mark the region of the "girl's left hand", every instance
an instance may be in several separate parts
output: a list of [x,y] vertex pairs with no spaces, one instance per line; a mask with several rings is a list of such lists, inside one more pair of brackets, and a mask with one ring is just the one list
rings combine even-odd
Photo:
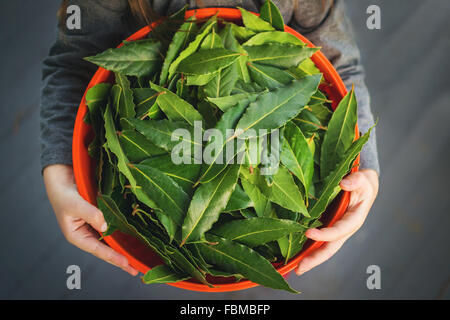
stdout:
[[343,217],[331,227],[319,229],[313,228],[306,231],[305,235],[309,238],[316,241],[323,241],[327,242],[310,255],[301,260],[296,271],[297,275],[301,275],[324,262],[330,258],[338,251],[348,238],[352,236],[363,224],[373,204],[378,192],[379,181],[377,171],[370,169],[364,169],[349,175],[341,181],[340,185],[343,190],[351,192],[349,207]]

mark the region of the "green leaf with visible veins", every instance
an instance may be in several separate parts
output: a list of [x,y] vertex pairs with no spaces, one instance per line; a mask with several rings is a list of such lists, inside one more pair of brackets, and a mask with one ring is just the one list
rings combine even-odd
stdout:
[[150,88],[134,88],[133,91],[134,100],[136,107],[136,118],[143,118],[154,119],[158,118],[161,114],[161,110],[159,108],[156,103],[156,99],[158,95],[158,92]]
[[108,70],[126,75],[131,75],[140,77],[150,75],[160,67],[162,58],[161,51],[161,44],[152,40],[145,39],[147,40],[141,40],[129,42],[124,42],[123,46],[119,48],[109,49],[95,56],[87,57],[84,59]]
[[302,232],[306,231],[306,227],[294,221],[284,219],[256,217],[258,218],[241,219],[228,222],[213,228],[210,232],[220,237],[241,243],[250,247],[254,247],[279,239],[284,236],[294,232]]
[[262,87],[267,88],[271,90],[290,84],[296,78],[289,73],[281,69],[274,67],[266,65],[262,65],[257,63],[249,63],[248,66],[249,72],[253,81]]
[[289,33],[282,31],[269,31],[267,32],[262,32],[255,35],[243,44],[245,46],[256,46],[271,43],[290,44],[299,46],[303,46],[307,45],[295,36]]
[[241,274],[248,279],[254,282],[270,288],[285,290],[292,293],[298,293],[288,285],[284,279],[275,269],[270,262],[255,251],[248,247],[230,240],[225,239],[209,234],[205,238],[212,244],[205,244],[203,243],[198,245],[199,249],[206,261],[219,269],[227,272]]
[[171,155],[161,155],[163,156],[152,157],[145,160],[139,163],[157,169],[173,179],[187,194],[191,196],[193,192],[193,187],[197,179],[200,172],[201,166],[200,164],[182,164],[178,165],[174,164],[171,159]]
[[218,71],[216,76],[208,83],[204,86],[205,93],[207,97],[216,97],[229,96],[235,85],[235,84],[238,79],[238,61],[236,61],[227,67]]
[[321,148],[320,169],[320,175],[322,179],[326,178],[341,160],[343,156],[352,144],[355,136],[355,128],[357,121],[357,103],[353,88],[340,102],[333,114],[328,125],[328,129],[325,134]]
[[241,13],[244,26],[248,29],[255,32],[271,31],[275,30],[273,26],[256,15],[240,7],[238,7]]
[[[119,118],[133,118],[135,115],[135,106],[134,101],[133,92],[130,88],[130,82],[126,76],[118,73],[115,74],[116,82],[120,89],[120,96],[121,94],[120,103],[118,108],[119,112]],[[125,125],[121,124],[124,129],[129,129],[125,123]]]
[[171,262],[165,254],[164,246],[163,242],[155,237],[151,237],[142,234],[141,230],[138,230],[136,226],[130,223],[126,216],[121,212],[116,203],[111,197],[104,195],[99,195],[97,199],[97,207],[101,210],[108,225],[108,231],[105,234],[105,236],[112,233],[109,230],[110,229],[119,230],[124,233],[131,235],[138,239],[144,244],[148,247],[155,251],[167,264],[171,264]]
[[294,45],[287,43],[269,43],[261,45],[244,46],[244,49],[249,53],[249,61],[253,63],[257,62],[257,63],[269,65],[282,68],[288,68],[296,66],[305,59],[310,57],[320,49],[318,48],[312,48],[304,46]]
[[232,194],[230,198],[224,211],[225,212],[237,211],[243,209],[253,206],[253,203],[245,192],[239,184],[238,184]]
[[[248,103],[247,101],[242,101],[235,106],[224,113],[219,121],[215,126],[216,132],[220,132],[223,139],[213,140],[206,145],[205,150],[213,147],[216,151],[211,160],[203,165],[200,177],[198,181],[201,183],[208,183],[227,167],[228,163],[235,158],[236,154],[241,151],[244,145],[239,146],[235,146],[236,138],[227,138],[227,130],[234,128],[247,107]],[[228,153],[230,149],[233,151],[233,154]],[[233,145],[233,149],[226,148]]]
[[238,59],[237,64],[238,62],[238,72],[239,78],[246,82],[250,82],[250,78],[247,67],[248,55],[247,53],[239,43],[234,35],[231,24],[227,24],[221,31],[221,37],[222,37],[225,49],[232,50],[230,51],[238,52],[242,54]]
[[165,85],[168,79],[169,73],[169,68],[172,63],[180,52],[185,49],[187,45],[191,42],[198,30],[198,28],[195,22],[195,17],[192,18],[183,23],[180,28],[175,34],[169,47],[163,64],[159,82],[160,85]]
[[354,142],[342,157],[340,161],[333,170],[327,177],[324,181],[323,186],[324,186],[320,192],[319,198],[315,204],[311,209],[310,214],[312,218],[317,218],[324,212],[328,205],[341,190],[339,184],[343,177],[349,172],[354,161],[364,145],[369,139],[372,128],[360,138]]
[[104,114],[105,135],[107,143],[108,148],[111,152],[115,154],[118,160],[117,166],[119,170],[129,181],[132,187],[135,188],[136,186],[136,182],[128,167],[129,160],[123,150],[119,141],[114,123],[111,112],[111,109],[108,104]]
[[205,37],[208,35],[212,27],[216,25],[217,21],[216,17],[213,17],[204,24],[194,40],[189,43],[189,44],[178,56],[171,64],[169,68],[169,79],[171,79],[175,73],[180,63],[185,59],[197,51]]
[[[157,146],[169,152],[173,151],[173,148],[180,144],[181,141],[190,145],[190,149],[197,148],[201,148],[202,144],[194,140],[194,128],[183,121],[170,121],[166,119],[160,120],[150,120],[128,119],[125,120],[129,122],[136,128],[136,130],[142,134]],[[174,132],[178,129],[184,129],[189,136],[185,139],[181,136],[180,140],[173,140]]]
[[258,97],[255,102],[251,102],[245,113],[239,121],[236,127],[236,133],[239,138],[249,138],[259,135],[259,129],[264,129],[269,130],[279,128],[298,114],[304,107],[316,90],[320,81],[320,76],[314,75],[302,79],[293,81],[291,84],[263,94]]
[[94,126],[100,120],[101,116],[99,113],[102,112],[99,110],[107,105],[109,93],[111,89],[111,84],[107,83],[101,83],[92,87],[87,91],[85,99],[88,107],[89,112],[87,117],[88,123]]
[[312,154],[307,140],[300,129],[293,122],[288,122],[285,127],[283,144],[280,159],[283,165],[284,165],[295,175],[299,178],[305,189],[305,194],[308,194],[309,188],[311,184],[314,170],[314,158]]
[[261,93],[239,93],[241,94],[236,94],[228,96],[218,97],[217,98],[207,97],[208,102],[209,101],[218,107],[221,111],[226,112],[230,109],[235,106],[240,102],[243,101],[248,101],[245,103],[249,104],[251,102],[255,101],[256,99],[260,94]]
[[265,21],[266,21],[272,25],[275,29],[282,31],[284,31],[284,21],[282,16],[277,6],[273,4],[273,2],[269,0],[267,0],[262,6],[260,10],[260,18]]
[[192,199],[185,219],[182,228],[182,244],[199,240],[204,239],[204,233],[210,229],[214,222],[218,220],[220,213],[224,210],[237,183],[240,167],[240,165],[231,164],[222,173],[211,181],[200,186],[196,190]]
[[171,269],[164,265],[159,265],[154,267],[148,271],[143,277],[141,277],[143,283],[147,284],[162,283],[173,283],[189,279],[191,276],[181,275],[173,272]]
[[272,206],[270,201],[261,191],[257,186],[257,182],[252,179],[257,175],[249,175],[251,176],[246,175],[247,179],[241,177],[241,182],[244,190],[251,200],[252,200],[256,214],[260,217],[270,217],[272,210]]
[[156,101],[160,108],[167,116],[171,121],[184,121],[193,127],[195,121],[203,121],[203,118],[199,112],[190,104],[172,92],[167,89],[152,83],[151,88],[159,92],[159,94]]
[[228,50],[220,48],[213,48],[215,49],[201,50],[182,60],[178,66],[177,71],[182,73],[191,74],[201,75],[214,73],[230,65],[238,59],[241,53],[235,52]]
[[158,147],[138,132],[134,130],[124,130],[119,133],[119,140],[121,144],[122,149],[128,158],[131,162],[138,162],[149,157],[163,154],[167,154],[165,150]]
[[215,28],[211,28],[211,33],[206,36],[202,43],[200,47],[200,50],[204,50],[216,48],[224,48],[223,45],[222,40],[218,33],[216,32]]
[[281,206],[282,207],[292,211],[301,213],[306,216],[309,216],[307,209],[304,202],[304,197],[295,182],[293,177],[286,167],[280,166],[277,171],[273,176],[273,181],[271,186],[268,186],[263,175],[261,175],[259,169],[255,169],[253,173],[246,172],[245,170],[242,170],[242,175],[246,180],[250,181],[260,189],[263,195],[273,202]]
[[[143,192],[157,204],[160,209],[174,221],[177,225],[181,226],[190,200],[189,196],[184,192],[182,188],[173,181],[173,179],[156,169],[149,166],[138,164],[133,165],[129,164],[130,170],[135,178],[137,183],[142,189]],[[137,196],[140,201],[138,194]]]

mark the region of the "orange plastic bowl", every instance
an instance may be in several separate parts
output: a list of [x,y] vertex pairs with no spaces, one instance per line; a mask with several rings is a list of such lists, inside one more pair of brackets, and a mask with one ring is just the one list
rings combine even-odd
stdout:
[[[92,128],[83,121],[87,110],[85,93],[79,107],[75,123],[73,137],[73,166],[75,179],[79,192],[83,198],[92,204],[96,206],[97,191],[95,173],[96,161],[88,155],[87,147],[93,138]],[[135,238],[117,231],[112,235],[104,238],[107,244],[115,250],[127,257],[131,266],[144,273],[153,267],[162,264],[161,259],[151,250]],[[333,101],[331,108],[335,109],[339,102],[345,95],[347,91],[337,72],[323,54],[319,51],[312,56],[312,60],[323,74],[326,84],[321,85],[321,89],[327,93],[329,99]],[[236,282],[234,278],[220,277],[209,277],[208,279],[214,286],[212,288],[192,280],[183,281],[169,284],[176,287],[195,291],[212,292],[222,292],[242,290],[254,287],[258,285],[248,280],[243,280]],[[237,22],[241,22],[241,14],[238,9],[224,8],[206,8],[195,10],[186,11],[186,18],[196,15],[197,19],[206,19],[216,14],[223,20]],[[331,226],[344,214],[348,206],[350,194],[342,191],[323,215],[322,223],[326,226]],[[298,264],[303,258],[319,248],[324,243],[308,240],[301,252],[294,257],[285,265],[278,264],[274,265],[280,274],[286,277]],[[97,84],[105,82],[113,82],[114,78],[112,72],[99,68],[91,80],[86,90]],[[134,41],[145,37],[158,23],[143,28],[128,38],[127,41]],[[297,32],[287,26],[284,31],[295,35],[312,48],[313,44]],[[357,171],[357,166],[353,167],[352,172]],[[357,128],[356,135],[360,136]],[[355,161],[359,162],[359,158]]]

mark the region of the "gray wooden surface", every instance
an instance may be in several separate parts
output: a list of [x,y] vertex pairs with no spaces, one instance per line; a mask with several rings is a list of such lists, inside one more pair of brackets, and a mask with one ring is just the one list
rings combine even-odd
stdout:
[[[299,278],[292,274],[289,280],[294,287],[302,291],[302,295],[291,295],[261,288],[226,294],[208,294],[185,291],[165,285],[146,286],[119,270],[79,250],[66,242],[59,229],[46,196],[40,172],[39,155],[39,124],[40,62],[47,53],[54,36],[55,14],[59,0],[16,0],[0,2],[0,31],[2,71],[0,77],[2,104],[0,111],[0,198],[2,219],[0,225],[0,298],[55,299],[103,298],[124,299],[224,299],[344,299],[348,298],[363,299],[395,298],[418,299],[450,299],[449,215],[450,145],[450,94],[448,81],[450,42],[450,2],[446,0],[405,0],[387,1],[347,0],[348,7],[363,55],[374,112],[379,119],[378,136],[382,173],[379,197],[363,228],[328,262]],[[365,27],[366,9],[369,4],[379,4],[382,10],[382,30],[370,31]],[[82,272],[82,290],[66,290],[66,267],[72,264],[80,265]],[[368,290],[366,286],[366,267],[377,264],[381,269],[381,290]]]

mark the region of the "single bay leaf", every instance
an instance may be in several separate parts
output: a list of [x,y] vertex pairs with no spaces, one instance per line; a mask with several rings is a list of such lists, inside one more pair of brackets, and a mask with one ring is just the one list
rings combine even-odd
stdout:
[[238,7],[241,13],[244,26],[248,29],[252,31],[257,32],[271,31],[275,30],[273,26],[269,23],[256,15],[240,7]]
[[204,90],[207,97],[215,97],[215,98],[229,95],[233,89],[238,78],[238,61],[235,61],[229,66],[225,68],[218,71],[216,76],[209,82],[205,86]]
[[357,103],[353,88],[340,102],[333,114],[328,125],[328,129],[325,134],[321,148],[320,169],[320,174],[322,179],[326,178],[341,160],[343,156],[352,144],[355,136],[355,128],[357,120]]
[[213,223],[217,221],[220,214],[225,208],[236,185],[240,169],[240,165],[229,165],[221,174],[208,183],[200,185],[195,192],[191,202],[185,219],[182,228],[182,244],[202,239],[204,237],[204,233],[210,229]]
[[222,40],[218,33],[216,32],[215,28],[211,28],[211,33],[206,36],[202,43],[200,47],[200,50],[204,50],[218,48],[224,48]]
[[[127,76],[117,73],[115,75],[117,86],[121,89],[117,92],[120,96],[119,100],[118,113],[119,119],[124,118],[131,118],[135,117],[136,112],[135,111],[135,106],[134,101],[133,92],[130,87],[130,82],[127,77]],[[121,123],[123,129],[129,129],[126,123]]]
[[191,55],[185,59],[181,61],[178,66],[177,71],[183,73],[200,75],[209,74],[213,73],[230,65],[238,59],[241,54],[236,52],[220,48],[214,48],[216,49],[201,50]]
[[272,25],[275,29],[279,30],[284,31],[284,21],[282,16],[277,6],[273,4],[273,2],[269,0],[265,0],[267,1],[261,6],[260,13],[260,18],[265,21],[266,21]]
[[186,75],[186,84],[189,86],[203,86],[207,84],[217,77],[219,73],[217,70],[216,72],[208,74],[197,75],[195,74]]
[[307,141],[299,127],[297,127],[293,122],[288,122],[285,127],[284,135],[285,139],[284,139],[280,157],[282,164],[286,166],[301,182],[305,188],[305,192],[307,195],[311,184],[314,170],[314,159]]
[[249,138],[259,134],[260,129],[269,130],[278,128],[297,115],[305,106],[310,99],[311,95],[316,91],[320,80],[320,76],[314,75],[298,80],[293,81],[291,84],[263,94],[258,97],[255,102],[251,103],[242,117],[239,121],[236,127],[236,133],[239,138]]
[[203,118],[199,112],[190,104],[172,92],[167,89],[152,83],[151,88],[160,93],[159,94],[156,101],[160,108],[167,116],[171,121],[184,121],[193,127],[195,121],[203,121]]
[[304,46],[294,45],[287,43],[266,43],[268,44],[259,45],[245,46],[243,47],[249,55],[249,61],[252,63],[257,63],[269,65],[282,68],[288,68],[297,66],[300,62],[309,57],[320,49],[318,48],[312,48]]
[[156,71],[161,64],[161,43],[146,39],[129,42],[125,42],[123,46],[119,48],[109,49],[95,56],[84,58],[86,60],[95,64],[108,70],[126,75],[141,76],[147,76]]
[[273,43],[290,44],[298,46],[303,46],[307,45],[295,36],[289,33],[282,31],[268,31],[266,32],[262,32],[255,35],[245,42],[242,46],[257,46],[265,44]]
[[244,219],[231,221],[216,227],[209,231],[211,233],[226,239],[232,240],[248,246],[253,247],[264,244],[271,241],[274,241],[293,232],[304,232],[306,227],[294,221],[282,219],[257,217],[257,218]]

